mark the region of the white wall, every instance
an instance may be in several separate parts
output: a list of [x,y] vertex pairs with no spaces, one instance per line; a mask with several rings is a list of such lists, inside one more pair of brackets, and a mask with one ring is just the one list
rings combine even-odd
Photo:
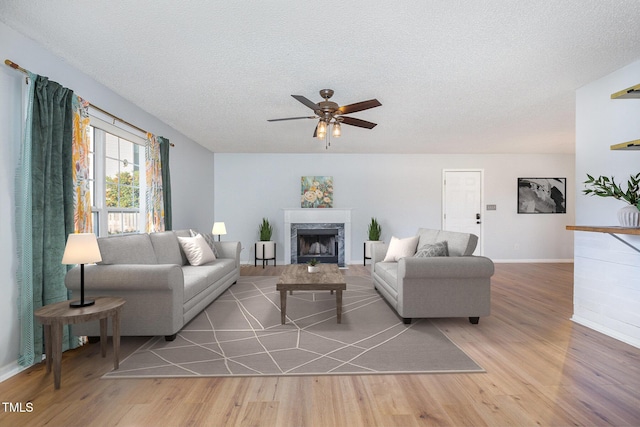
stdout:
[[[586,174],[614,176],[625,184],[630,174],[640,173],[640,151],[611,151],[610,145],[640,138],[640,99],[610,100],[611,94],[640,83],[640,60],[628,66],[589,84],[577,91],[576,106],[576,180],[577,184],[576,221],[578,225],[618,225],[616,211],[626,204],[611,198],[588,197],[581,193]],[[640,348],[640,254],[609,235],[603,233],[575,232],[574,307],[573,320],[636,346]],[[626,241],[640,249],[640,237],[619,235]]]
[[[284,259],[283,208],[300,208],[300,177],[304,175],[326,175],[334,177],[334,208],[352,208],[352,263],[363,262],[362,243],[367,237],[367,225],[372,217],[377,217],[383,229],[383,240],[388,241],[392,235],[403,237],[414,235],[418,227],[441,228],[442,169],[484,168],[485,186],[484,204],[497,204],[497,211],[484,211],[484,254],[498,261],[535,261],[573,260],[573,235],[565,230],[565,226],[574,222],[574,155],[390,155],[382,154],[360,155],[338,154],[228,154],[216,153],[214,166],[216,202],[214,219],[225,222],[228,234],[222,239],[242,241],[242,260],[247,263],[254,263],[253,243],[258,239],[258,226],[262,217],[267,217],[274,225],[274,238],[278,247],[277,259],[280,264]],[[567,177],[568,205],[567,214],[517,215],[517,177]]]
[[[76,93],[101,108],[155,134],[167,137],[176,145],[171,151],[170,160],[173,196],[173,229],[195,227],[205,230],[211,227],[213,216],[213,154],[178,132],[59,59],[33,42],[0,23],[0,55],[17,63],[35,73],[43,75],[71,89]],[[16,372],[19,347],[18,340],[17,288],[15,276],[16,262],[14,222],[14,181],[15,167],[18,161],[21,127],[21,91],[25,75],[2,64],[0,68],[0,145],[2,152],[0,159],[0,279],[0,322],[3,326],[0,330],[0,380]]]

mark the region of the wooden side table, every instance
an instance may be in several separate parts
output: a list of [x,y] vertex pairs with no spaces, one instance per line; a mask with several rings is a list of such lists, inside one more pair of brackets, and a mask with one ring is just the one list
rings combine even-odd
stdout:
[[120,328],[120,313],[125,300],[119,297],[94,297],[95,305],[79,308],[73,308],[69,306],[69,300],[44,306],[35,311],[34,315],[39,322],[43,324],[45,335],[45,348],[47,373],[51,372],[51,367],[53,363],[54,381],[54,388],[59,390],[61,382],[61,369],[62,347],[63,325],[81,323],[100,319],[100,336],[102,357],[106,357],[108,317],[112,318],[114,358],[114,370],[119,368]]

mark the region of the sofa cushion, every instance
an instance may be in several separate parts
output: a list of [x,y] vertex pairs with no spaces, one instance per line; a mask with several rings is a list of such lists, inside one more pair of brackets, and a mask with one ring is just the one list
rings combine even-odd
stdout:
[[97,263],[102,265],[119,264],[157,264],[157,260],[152,243],[148,234],[131,234],[133,235],[116,236],[97,238],[102,258],[102,262]]
[[199,266],[183,266],[184,282],[184,302],[187,302],[209,287],[215,282],[219,280],[228,274],[234,271],[235,267],[235,260],[231,259],[218,259],[210,263]]
[[197,235],[194,237],[178,237],[178,240],[191,265],[196,266],[208,263],[216,259],[213,252],[201,235]]
[[173,264],[182,265],[182,258],[180,245],[174,231],[166,231],[164,232],[158,232],[149,234],[156,256],[158,264]]
[[472,255],[477,245],[478,237],[474,234],[451,231],[426,229],[421,227],[418,231],[419,240],[418,247],[422,247],[426,244],[433,244],[442,241],[447,241],[449,256],[467,256]]
[[397,291],[397,278],[398,266],[397,262],[380,262],[375,264],[375,268],[376,272],[382,279],[386,283],[390,286]]
[[427,244],[433,244],[437,242],[438,236],[440,230],[435,230],[431,229],[419,228],[417,234],[419,237],[418,247],[421,247]]
[[477,245],[478,238],[475,234],[447,231],[441,230],[438,235],[438,241],[446,240],[448,245],[449,256],[468,256],[472,255]]
[[432,244],[426,244],[418,248],[417,253],[416,251],[415,257],[434,257],[449,256],[448,249],[447,241],[443,241]]
[[413,256],[416,252],[416,248],[419,240],[418,236],[409,237],[409,238],[400,239],[393,236],[391,239],[386,255],[383,262],[391,262],[396,261],[402,258],[407,257]]

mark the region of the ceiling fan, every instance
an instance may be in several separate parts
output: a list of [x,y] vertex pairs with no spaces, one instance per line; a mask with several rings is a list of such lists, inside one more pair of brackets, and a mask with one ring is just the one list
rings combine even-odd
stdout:
[[330,134],[327,132],[330,125],[332,125],[331,136],[338,138],[341,134],[341,123],[345,124],[370,129],[378,124],[345,115],[361,111],[383,105],[377,99],[373,99],[343,106],[329,100],[335,92],[331,89],[322,89],[319,92],[324,101],[316,103],[301,95],[293,95],[291,96],[309,108],[314,111],[315,116],[308,116],[273,119],[268,120],[269,122],[302,119],[318,119],[318,123],[314,131],[313,137],[327,141],[327,145],[331,145],[327,137]]

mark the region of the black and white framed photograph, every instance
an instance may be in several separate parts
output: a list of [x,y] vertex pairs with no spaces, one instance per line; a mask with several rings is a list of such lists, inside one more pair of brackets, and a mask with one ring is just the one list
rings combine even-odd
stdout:
[[518,178],[518,214],[566,214],[566,178]]

